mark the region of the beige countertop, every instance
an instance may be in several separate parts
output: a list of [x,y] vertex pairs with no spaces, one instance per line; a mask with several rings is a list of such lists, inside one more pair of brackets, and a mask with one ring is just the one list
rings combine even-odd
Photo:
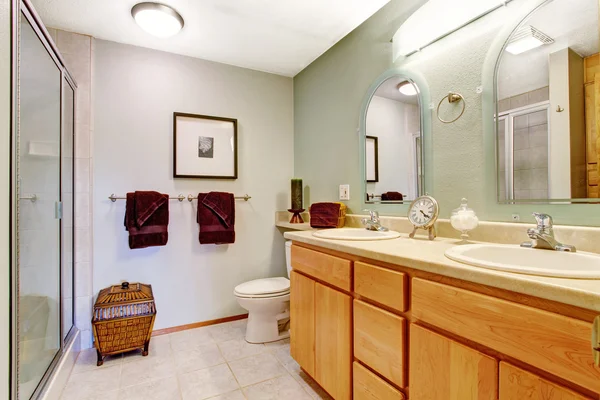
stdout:
[[438,238],[431,242],[424,236],[413,239],[408,238],[408,234],[403,234],[399,239],[376,241],[347,241],[323,239],[315,237],[309,232],[287,232],[283,235],[287,239],[371,259],[472,282],[533,296],[600,312],[600,280],[569,279],[545,277],[511,273],[471,266],[450,260],[444,254],[445,250],[456,245],[460,241],[456,239]]

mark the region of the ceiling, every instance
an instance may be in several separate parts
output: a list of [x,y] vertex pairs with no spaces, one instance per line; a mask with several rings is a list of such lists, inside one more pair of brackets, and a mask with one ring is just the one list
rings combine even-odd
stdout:
[[171,38],[161,39],[149,35],[136,25],[131,15],[131,8],[141,0],[31,0],[46,26],[89,35],[97,38],[160,50],[287,76],[294,76],[386,4],[390,0],[161,0],[161,2],[175,8],[185,20],[185,25],[181,32]]
[[406,81],[406,78],[396,77],[391,77],[381,84],[377,89],[374,95],[377,96],[382,97],[404,103],[418,105],[418,96],[407,96],[399,92],[398,87],[399,84]]

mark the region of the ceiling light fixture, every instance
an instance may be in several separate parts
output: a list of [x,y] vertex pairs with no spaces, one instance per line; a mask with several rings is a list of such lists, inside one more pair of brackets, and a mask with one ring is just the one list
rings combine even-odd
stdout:
[[148,33],[160,38],[166,38],[176,34],[184,27],[184,21],[181,15],[175,10],[169,6],[163,4],[152,2],[144,2],[135,5],[131,10],[132,17],[141,28]]
[[554,43],[554,40],[550,37],[532,26],[527,25],[518,29],[514,35],[510,39],[510,41],[505,50],[513,55],[517,55],[541,46],[547,44]]
[[398,87],[399,92],[404,95],[409,96],[413,96],[418,94],[418,90],[416,86],[412,83],[407,81],[404,82],[399,84]]

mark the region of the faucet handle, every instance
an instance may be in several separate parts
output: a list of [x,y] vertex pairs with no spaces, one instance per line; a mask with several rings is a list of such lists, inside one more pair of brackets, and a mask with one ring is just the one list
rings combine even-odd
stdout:
[[540,229],[552,229],[553,227],[553,220],[551,216],[547,214],[534,212],[532,215],[535,217],[537,224],[537,228]]
[[362,210],[369,213],[371,220],[373,220],[373,221],[379,218],[379,214],[378,211],[366,209]]

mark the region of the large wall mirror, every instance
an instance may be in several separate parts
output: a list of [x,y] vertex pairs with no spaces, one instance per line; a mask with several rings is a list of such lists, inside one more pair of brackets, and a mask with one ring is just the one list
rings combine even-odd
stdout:
[[387,78],[380,83],[368,101],[364,118],[364,124],[361,134],[362,148],[364,152],[364,173],[365,203],[384,203],[399,204],[410,202],[423,193],[423,144],[420,89],[414,81],[401,75],[394,75]]
[[595,128],[600,119],[600,74],[598,10],[598,0],[549,0],[530,14],[509,37],[496,66],[496,124],[498,201],[502,203],[575,203],[598,202],[598,182],[600,147]]

